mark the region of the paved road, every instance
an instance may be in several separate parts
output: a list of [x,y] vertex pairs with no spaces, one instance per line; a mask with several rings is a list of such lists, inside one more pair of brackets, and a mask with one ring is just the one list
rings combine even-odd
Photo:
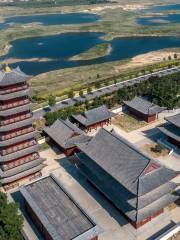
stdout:
[[48,106],[38,109],[34,111],[34,119],[38,119],[44,116],[47,112],[56,111],[67,107],[72,106],[79,102],[84,102],[87,100],[91,100],[104,95],[108,93],[111,93],[126,86],[130,86],[135,84],[146,80],[150,77],[152,76],[156,76],[160,77],[178,72],[180,72],[180,67],[174,67],[174,68],[163,70],[153,73],[148,74],[138,77],[128,80],[115,84],[114,84],[104,87],[92,92],[91,94],[87,94],[82,97],[79,96],[72,99],[67,99],[56,103],[56,105],[52,107]]

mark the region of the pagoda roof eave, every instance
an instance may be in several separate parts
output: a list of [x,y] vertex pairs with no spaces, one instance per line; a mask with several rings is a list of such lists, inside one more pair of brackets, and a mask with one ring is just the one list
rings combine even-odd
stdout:
[[14,175],[18,174],[29,169],[37,166],[43,162],[45,160],[41,158],[39,158],[34,160],[33,160],[29,162],[23,164],[9,170],[5,171],[2,171],[0,168],[0,177],[1,179],[13,176]]

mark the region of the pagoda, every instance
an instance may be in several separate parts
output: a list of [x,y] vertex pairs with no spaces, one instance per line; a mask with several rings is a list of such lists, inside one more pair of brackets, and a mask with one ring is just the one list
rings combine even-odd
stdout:
[[0,183],[3,185],[10,185],[16,183],[21,179],[39,173],[43,167],[43,159],[38,155],[39,146],[36,140],[35,136],[36,132],[33,126],[33,115],[31,110],[32,104],[29,94],[30,89],[27,82],[31,77],[23,73],[19,68],[19,67],[11,70],[7,65],[4,68],[0,70]]

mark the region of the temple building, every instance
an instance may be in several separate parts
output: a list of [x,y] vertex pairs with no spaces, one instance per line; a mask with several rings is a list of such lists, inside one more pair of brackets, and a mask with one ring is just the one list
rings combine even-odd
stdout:
[[73,115],[72,118],[74,120],[71,120],[79,126],[79,127],[87,132],[91,131],[93,129],[97,129],[97,127],[104,127],[102,126],[111,124],[111,118],[116,115],[115,114],[109,111],[105,105],[93,109],[92,110],[86,111],[84,113],[77,115]]
[[180,147],[180,114],[175,115],[170,117],[168,117],[164,119],[168,122],[164,124],[165,125],[159,127],[159,130],[167,136],[167,138],[168,142],[178,147],[179,149]]
[[104,129],[100,129],[98,133],[87,143],[77,145],[82,152],[76,153],[76,155],[79,161],[79,167],[83,173],[87,176],[87,179],[113,203],[135,228],[138,228],[151,220],[163,212],[165,207],[179,198],[174,192],[178,185],[179,184],[173,183],[174,179],[179,173],[172,170],[162,165],[157,161],[146,155],[126,140],[113,131],[109,132]]
[[166,109],[166,108],[158,106],[147,100],[141,97],[137,97],[137,96],[130,101],[124,101],[124,105],[125,105],[128,111],[137,117],[149,123],[155,121],[158,117],[158,113],[159,113]]
[[29,97],[29,86],[27,82],[31,77],[25,74],[18,68],[11,70],[7,65],[4,69],[0,70],[0,181],[2,185],[8,184],[12,184],[17,181],[28,176],[36,174],[43,168],[42,160],[38,154],[39,146],[35,138],[36,131],[33,126],[32,121],[31,101]]
[[44,177],[37,180],[25,186],[21,187],[20,191],[23,197],[25,206],[26,212],[43,236],[43,239],[48,240],[98,240],[98,236],[102,231],[102,230],[89,215],[86,211],[76,200],[67,189],[65,189],[61,182],[57,179],[55,175],[51,174],[50,176]]
[[49,127],[44,127],[44,129],[43,130],[46,136],[46,139],[49,143],[49,141],[53,141],[63,153],[67,156],[73,155],[76,150],[77,150],[76,143],[86,142],[90,140],[92,138],[84,134],[84,132],[75,125],[68,120],[70,119],[62,120],[58,119]]
[[62,120],[58,119],[50,127],[46,127],[45,126],[44,131],[47,137],[46,138],[47,141],[52,140],[65,155],[68,156],[73,155],[76,150],[77,150],[76,143],[86,142],[91,138],[88,136],[86,136],[84,132],[75,125],[71,123],[68,119],[66,120]]

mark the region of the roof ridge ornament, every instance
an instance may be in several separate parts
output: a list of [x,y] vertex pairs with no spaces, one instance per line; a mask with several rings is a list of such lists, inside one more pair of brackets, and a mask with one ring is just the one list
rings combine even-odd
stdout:
[[4,68],[5,73],[10,73],[12,70],[7,63],[5,63]]

